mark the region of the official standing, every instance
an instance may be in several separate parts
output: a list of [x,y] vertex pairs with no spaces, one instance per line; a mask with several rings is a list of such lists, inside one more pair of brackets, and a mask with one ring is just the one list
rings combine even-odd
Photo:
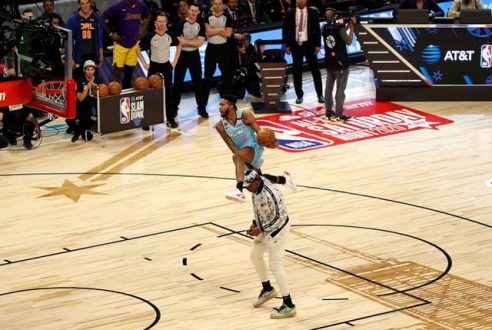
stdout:
[[[155,30],[149,33],[140,40],[137,50],[137,54],[140,60],[148,71],[148,77],[157,73],[161,73],[164,77],[165,100],[166,106],[166,123],[168,127],[175,128],[179,125],[175,122],[176,111],[173,98],[172,73],[181,53],[181,47],[177,38],[169,34],[167,27],[168,19],[164,12],[160,11],[156,12],[155,26]],[[150,64],[147,64],[140,50],[149,51]],[[170,47],[177,46],[174,58],[172,64],[170,61]]]
[[231,83],[231,58],[232,48],[227,39],[233,34],[231,17],[224,13],[223,0],[213,0],[212,12],[208,13],[205,19],[205,29],[208,42],[205,54],[205,74],[204,99],[205,105],[207,105],[210,92],[210,84],[218,64],[221,74],[222,88],[221,92],[229,92]]
[[174,31],[182,47],[182,51],[174,72],[175,92],[175,106],[179,107],[184,79],[187,70],[189,69],[195,93],[195,97],[198,109],[198,114],[204,118],[208,118],[208,114],[206,110],[203,94],[203,86],[201,60],[199,50],[205,40],[205,28],[203,24],[197,20],[200,10],[197,4],[192,4],[189,9],[187,17],[176,25]]
[[324,103],[322,88],[321,74],[319,69],[317,56],[320,50],[321,37],[318,17],[318,13],[316,9],[306,7],[307,0],[297,0],[297,7],[289,11],[284,18],[283,31],[282,29],[283,39],[286,44],[285,53],[292,54],[293,60],[293,71],[295,92],[297,96],[296,103],[299,104],[303,103],[303,99],[304,93],[302,87],[303,57],[305,57],[313,77],[315,89],[319,103]]

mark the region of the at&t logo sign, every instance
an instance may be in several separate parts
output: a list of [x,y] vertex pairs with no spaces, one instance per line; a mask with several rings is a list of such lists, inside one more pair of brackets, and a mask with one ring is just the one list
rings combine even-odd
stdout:
[[473,60],[472,59],[472,55],[476,52],[473,50],[448,50],[445,55],[444,57],[444,61],[456,61],[465,62]]

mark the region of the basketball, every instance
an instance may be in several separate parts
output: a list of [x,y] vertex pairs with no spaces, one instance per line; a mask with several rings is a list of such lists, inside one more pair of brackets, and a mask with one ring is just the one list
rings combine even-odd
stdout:
[[150,88],[158,88],[162,87],[163,83],[162,78],[157,74],[155,74],[148,77],[148,81],[150,86]]
[[113,81],[108,84],[109,95],[119,95],[121,92],[121,86],[119,82]]
[[274,131],[268,128],[261,128],[257,133],[256,137],[258,143],[266,147],[274,148],[275,147],[276,139]]
[[105,97],[109,94],[109,90],[107,85],[103,83],[99,83],[101,84],[98,84],[99,94],[100,97]]
[[134,80],[134,88],[137,90],[144,90],[149,88],[149,81],[144,77],[139,77]]

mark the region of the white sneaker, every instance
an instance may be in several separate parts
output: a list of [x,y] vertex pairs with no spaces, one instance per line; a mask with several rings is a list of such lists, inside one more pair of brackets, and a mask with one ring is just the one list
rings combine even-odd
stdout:
[[294,193],[298,191],[297,185],[294,182],[292,176],[289,172],[285,171],[283,173],[284,178],[285,176],[286,181],[285,185],[291,189]]
[[238,189],[235,189],[234,191],[226,195],[226,199],[232,200],[238,202],[245,202],[246,200],[245,194]]
[[256,308],[260,307],[262,305],[267,301],[276,297],[277,292],[276,294],[275,288],[270,291],[266,291],[263,289],[262,289],[258,298],[254,303],[253,306]]
[[296,315],[296,310],[295,306],[291,308],[286,306],[287,305],[282,304],[282,305],[280,308],[276,308],[272,311],[271,316],[272,319],[277,319],[293,317]]

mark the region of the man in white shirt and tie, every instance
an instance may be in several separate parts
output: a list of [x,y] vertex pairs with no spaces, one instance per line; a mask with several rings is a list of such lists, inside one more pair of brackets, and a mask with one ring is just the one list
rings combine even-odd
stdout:
[[319,69],[317,56],[320,50],[321,39],[318,15],[318,10],[306,7],[307,0],[296,0],[297,7],[289,11],[285,17],[282,31],[284,40],[286,44],[285,53],[292,54],[293,62],[293,71],[295,92],[297,96],[296,103],[299,104],[303,103],[303,99],[304,93],[302,87],[302,82],[303,60],[305,57],[313,77],[315,89],[319,103],[324,103],[322,88],[321,74]]

